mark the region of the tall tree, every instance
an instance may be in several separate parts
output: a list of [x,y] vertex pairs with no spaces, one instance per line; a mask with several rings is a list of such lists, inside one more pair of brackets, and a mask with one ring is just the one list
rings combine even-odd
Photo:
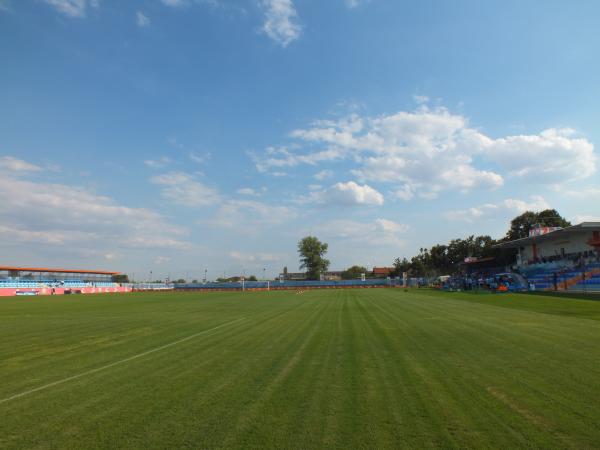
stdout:
[[361,275],[366,273],[367,272],[365,267],[355,265],[351,267],[342,272],[341,277],[346,280],[355,279],[361,278]]
[[319,280],[321,273],[327,271],[330,261],[325,258],[328,248],[328,243],[322,243],[317,237],[311,236],[307,236],[300,240],[298,244],[298,251],[300,258],[300,269],[306,269],[307,278],[310,280]]
[[507,241],[528,237],[530,229],[539,224],[540,226],[549,227],[566,227],[571,226],[571,223],[564,218],[554,209],[548,209],[537,213],[528,211],[516,217],[511,221],[510,228],[505,236],[504,240]]
[[397,257],[394,261],[393,265],[394,269],[391,275],[394,276],[402,276],[404,272],[410,272],[412,269],[411,264],[412,263],[405,258],[401,259]]

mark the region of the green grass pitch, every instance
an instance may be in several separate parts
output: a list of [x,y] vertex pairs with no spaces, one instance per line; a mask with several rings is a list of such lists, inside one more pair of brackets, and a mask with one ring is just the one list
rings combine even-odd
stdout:
[[392,289],[313,290],[298,296],[295,292],[218,293],[147,293],[107,296],[15,298],[0,299],[0,448],[70,449],[201,448],[512,448],[600,448],[600,302],[573,299],[519,295],[480,295]]

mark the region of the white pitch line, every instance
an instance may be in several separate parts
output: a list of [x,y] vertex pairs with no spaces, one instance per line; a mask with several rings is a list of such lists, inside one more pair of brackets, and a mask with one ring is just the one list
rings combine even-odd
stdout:
[[191,335],[187,337],[152,349],[118,361],[65,378],[36,388],[16,394],[0,400],[0,404],[43,390],[48,388],[74,380],[124,363],[125,363],[159,351],[179,344],[204,334],[246,319],[247,318],[243,317],[233,321],[225,323],[210,329]]

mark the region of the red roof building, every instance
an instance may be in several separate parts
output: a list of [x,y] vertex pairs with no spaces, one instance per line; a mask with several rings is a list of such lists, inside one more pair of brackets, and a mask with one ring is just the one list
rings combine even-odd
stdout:
[[372,274],[373,276],[378,277],[385,277],[390,276],[391,272],[395,269],[394,268],[384,267],[373,267]]

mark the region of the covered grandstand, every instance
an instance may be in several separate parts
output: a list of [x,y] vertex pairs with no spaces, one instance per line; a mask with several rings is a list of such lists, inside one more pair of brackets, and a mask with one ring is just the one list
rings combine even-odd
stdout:
[[497,248],[517,250],[516,259],[513,270],[525,276],[534,290],[580,291],[600,291],[600,222],[584,222],[577,225],[564,228],[549,228],[539,227],[531,230],[528,237],[498,244]]
[[93,270],[65,269],[33,267],[0,266],[0,296],[31,295],[54,295],[104,293],[127,292],[131,291],[131,287],[114,282],[113,277],[121,273],[115,272]]

